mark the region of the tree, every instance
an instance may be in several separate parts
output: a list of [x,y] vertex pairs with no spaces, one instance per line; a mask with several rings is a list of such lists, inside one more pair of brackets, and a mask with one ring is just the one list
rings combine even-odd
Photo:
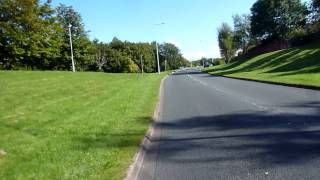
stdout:
[[[155,68],[155,58],[152,45],[151,45],[148,43],[133,43],[125,41],[121,46],[121,51],[132,59],[133,62],[141,68],[141,66],[141,57],[144,65],[144,72],[154,72]],[[141,71],[141,69],[140,68],[140,73]]]
[[184,65],[182,63],[183,59],[182,55],[180,52],[179,48],[177,48],[174,44],[168,43],[164,43],[159,45],[159,55],[160,59],[161,69],[164,69],[165,63],[166,60],[167,62],[167,64],[166,69],[169,70],[173,69],[177,69],[182,66]]
[[21,61],[23,60],[23,55],[25,54],[25,50],[23,46],[28,43],[28,38],[26,34],[28,25],[34,21],[30,21],[36,17],[31,13],[35,8],[37,2],[32,0],[24,1],[18,1],[2,0],[0,6],[0,27],[1,29],[0,44],[2,64],[3,68],[8,69],[13,69],[17,66],[21,65]]
[[[140,72],[138,64],[141,66],[141,57],[143,57],[144,67],[144,72],[154,72],[156,69],[155,43],[132,43],[114,38],[110,44],[99,42],[98,40],[90,41],[84,27],[80,14],[73,9],[73,7],[61,4],[55,9],[51,9],[49,0],[45,3],[40,4],[38,0],[0,0],[0,69],[39,69],[62,70],[71,69],[69,37],[68,28],[71,23],[72,39],[77,70],[96,70],[108,72]],[[182,56],[179,49],[173,45],[169,44],[164,44],[162,50],[162,60],[167,59],[171,68],[176,68],[187,62]]]
[[312,21],[319,22],[320,20],[320,0],[312,0],[311,3],[310,11],[311,15]]
[[98,68],[98,71],[102,71],[103,66],[107,63],[106,54],[106,49],[109,48],[108,45],[98,41],[99,40],[94,40],[93,42],[92,49],[94,50],[92,50],[94,55],[95,63]]
[[290,39],[289,33],[296,29],[302,29],[306,22],[307,9],[305,5],[300,2],[300,0],[259,0],[255,2],[251,9],[251,31],[253,35],[258,37],[261,39]]
[[234,55],[233,38],[233,32],[230,26],[226,23],[222,23],[222,24],[218,29],[218,40],[221,56],[222,56],[226,59],[226,63],[229,63],[231,59]]
[[125,44],[120,40],[116,37],[114,37],[110,43],[110,47],[116,50],[120,51],[124,51],[125,47]]
[[[143,60],[144,67],[144,71],[147,72],[155,72],[156,70],[156,57],[153,44],[147,43],[141,43],[137,45],[140,47],[140,48]],[[137,64],[139,64],[138,62]]]
[[57,62],[61,56],[61,47],[63,44],[63,37],[62,35],[63,31],[59,23],[58,24],[54,15],[54,11],[47,2],[44,4],[38,6],[37,10],[38,18],[33,19],[33,26],[32,30],[29,30],[30,43],[28,47],[26,48],[28,56],[24,60],[37,60],[33,63],[31,63],[32,66],[41,69],[55,69]]
[[234,30],[233,41],[234,49],[239,50],[241,50],[243,54],[247,52],[248,49],[250,44],[253,44],[254,41],[253,40],[250,30],[251,29],[250,24],[250,16],[248,15],[235,15],[233,16]]
[[106,57],[108,60],[106,64],[106,66],[104,66],[104,70],[107,72],[118,73],[132,73],[139,72],[139,67],[134,63],[130,57],[124,54],[117,50],[113,49],[109,48],[111,49],[107,49]]
[[61,38],[58,33],[62,30],[56,22],[53,16],[54,11],[50,7],[48,3],[40,5],[37,0],[18,0],[14,1],[8,0],[2,0],[0,6],[0,51],[1,60],[0,65],[6,69],[28,68],[35,69],[49,69],[51,62],[59,56],[59,49],[61,45]]

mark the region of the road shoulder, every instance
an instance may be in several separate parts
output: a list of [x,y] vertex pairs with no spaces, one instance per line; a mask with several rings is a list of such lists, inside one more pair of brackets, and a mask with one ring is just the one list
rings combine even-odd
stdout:
[[[155,166],[155,162],[157,154],[156,152],[149,152],[151,151],[158,148],[154,147],[158,145],[158,143],[152,143],[151,140],[152,139],[159,136],[159,131],[157,131],[155,125],[157,121],[159,121],[161,111],[162,113],[163,101],[163,91],[164,93],[163,86],[164,82],[168,76],[168,75],[162,79],[160,83],[158,100],[153,116],[153,121],[149,127],[147,132],[140,145],[138,150],[133,159],[133,163],[130,166],[128,170],[127,175],[124,179],[127,180],[137,180],[140,174],[143,174],[144,177],[151,180],[154,174]],[[146,164],[146,158],[148,158],[148,164]],[[148,154],[148,157],[146,157],[146,154]]]

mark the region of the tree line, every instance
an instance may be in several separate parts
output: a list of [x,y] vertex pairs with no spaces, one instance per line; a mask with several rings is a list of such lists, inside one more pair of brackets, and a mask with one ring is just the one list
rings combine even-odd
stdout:
[[225,60],[227,64],[233,59],[235,55],[241,55],[246,54],[248,50],[258,45],[276,40],[286,41],[293,44],[303,39],[312,33],[319,32],[320,28],[320,0],[312,0],[308,3],[303,3],[299,0],[257,0],[251,8],[251,14],[235,15],[233,17],[233,27],[232,27],[226,23],[222,23],[221,26],[217,29],[219,46],[221,55]]
[[[155,42],[147,43],[135,43],[126,41],[122,41],[115,37],[110,43],[105,43],[98,40],[90,40],[88,34],[83,24],[81,15],[71,6],[61,4],[55,8],[51,8],[50,1],[41,4],[38,0],[0,0],[0,69],[11,70],[23,69],[24,70],[71,70],[69,34],[69,25],[71,25],[71,30],[75,61],[77,71],[97,71],[112,72],[116,73],[121,72],[141,72],[143,64],[144,72],[154,72],[157,70],[156,57],[156,46]],[[163,43],[159,45],[159,56],[161,69],[176,69],[182,66],[187,66],[188,62],[182,55],[179,49],[175,45],[168,43]]]

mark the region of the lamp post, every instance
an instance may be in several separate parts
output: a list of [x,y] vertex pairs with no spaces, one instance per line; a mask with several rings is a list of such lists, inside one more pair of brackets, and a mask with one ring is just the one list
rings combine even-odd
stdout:
[[143,62],[142,56],[141,54],[140,59],[141,71],[142,75],[144,71],[143,69],[143,65],[144,67]]
[[72,65],[72,71],[75,72],[75,66],[73,54],[72,39],[71,29],[72,25],[70,23],[68,26],[69,30],[69,34],[70,46],[71,55]]
[[156,48],[157,62],[158,73],[159,75],[161,70],[160,69],[159,56],[158,44],[156,41]]
[[[156,50],[157,56],[156,54],[157,58],[157,65],[158,73],[159,75],[161,70],[160,70],[159,55],[158,44],[156,40],[155,44],[156,42]],[[164,25],[165,23],[166,22],[162,22],[159,24],[153,24],[156,26]]]

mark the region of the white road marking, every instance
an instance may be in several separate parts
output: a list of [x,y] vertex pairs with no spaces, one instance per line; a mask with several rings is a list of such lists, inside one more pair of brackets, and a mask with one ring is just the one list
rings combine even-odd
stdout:
[[[244,97],[240,97],[242,98],[238,98],[242,101],[248,104],[250,104],[256,107],[261,110],[266,111],[277,113],[283,113],[286,112],[279,109],[276,109],[265,106],[257,103],[253,101],[248,98]],[[218,92],[231,96],[235,96],[232,93],[226,92],[213,86],[211,86],[211,88]],[[202,81],[197,79],[191,75],[190,74],[186,75],[193,80],[205,86],[208,86],[208,84]]]

